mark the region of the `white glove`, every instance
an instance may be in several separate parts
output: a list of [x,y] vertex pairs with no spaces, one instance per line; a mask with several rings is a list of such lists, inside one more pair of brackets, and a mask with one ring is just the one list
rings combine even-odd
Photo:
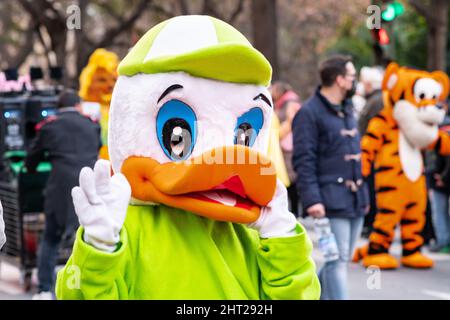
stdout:
[[120,240],[120,231],[124,223],[131,194],[131,188],[127,180],[123,174],[118,173],[111,177],[110,174],[110,165],[109,161],[103,160],[98,160],[95,165],[93,170],[88,167],[82,168],[79,178],[80,186],[72,188],[72,196],[76,213],[80,223],[84,229],[84,236],[83,240],[100,250],[108,252],[114,252]]
[[298,222],[295,217],[288,209],[288,203],[287,190],[280,180],[277,179],[276,191],[274,197],[267,206],[261,208],[261,213],[259,219],[247,226],[258,231],[261,238],[266,238],[287,237],[297,235],[296,228]]
[[6,241],[5,231],[5,227],[3,217],[3,210],[2,205],[0,200],[0,249],[2,248]]

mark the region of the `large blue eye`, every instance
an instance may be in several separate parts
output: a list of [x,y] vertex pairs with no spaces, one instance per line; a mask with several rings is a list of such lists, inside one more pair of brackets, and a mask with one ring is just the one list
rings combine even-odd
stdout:
[[260,108],[256,107],[251,109],[242,115],[237,119],[237,124],[235,130],[235,139],[234,143],[247,146],[252,146],[254,143],[259,132],[262,127],[264,122],[264,117],[263,112]]
[[184,160],[191,154],[196,140],[197,131],[196,124],[196,116],[193,110],[186,104],[178,100],[170,100],[161,107],[156,118],[156,126],[158,139],[161,146],[166,155],[172,160]]

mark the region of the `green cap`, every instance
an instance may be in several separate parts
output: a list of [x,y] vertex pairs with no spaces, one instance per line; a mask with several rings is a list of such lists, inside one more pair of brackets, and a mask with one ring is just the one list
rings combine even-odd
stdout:
[[207,78],[229,82],[265,85],[270,85],[272,69],[267,59],[257,50],[251,44],[240,32],[230,25],[218,19],[208,16],[192,15],[190,16],[178,16],[162,22],[150,29],[135,45],[119,65],[118,70],[119,75],[133,76],[138,73],[144,73],[148,74],[183,71],[197,77]]

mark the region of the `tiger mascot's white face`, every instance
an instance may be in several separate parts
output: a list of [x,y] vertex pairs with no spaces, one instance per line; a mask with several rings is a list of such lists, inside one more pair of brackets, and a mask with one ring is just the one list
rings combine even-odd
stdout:
[[443,121],[446,114],[445,100],[448,94],[449,86],[449,81],[447,75],[440,71],[429,72],[412,69],[404,67],[400,67],[395,63],[388,65],[383,83],[383,88],[389,96],[388,98],[393,108],[393,116],[409,143],[415,147],[421,149],[429,145],[437,138],[438,132],[438,125]]

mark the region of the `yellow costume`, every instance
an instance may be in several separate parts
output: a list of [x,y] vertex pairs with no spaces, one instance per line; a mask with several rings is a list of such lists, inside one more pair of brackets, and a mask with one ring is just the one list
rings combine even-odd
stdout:
[[268,155],[271,160],[274,163],[277,175],[277,178],[281,180],[286,187],[290,186],[291,182],[289,178],[283,155],[281,150],[279,138],[280,122],[278,118],[275,113],[273,113],[271,121],[270,133],[269,140]]
[[101,116],[100,120],[102,140],[103,147],[100,151],[100,158],[108,159],[108,153],[107,144],[109,109],[112,93],[117,77],[117,69],[119,61],[118,56],[114,53],[101,48],[100,49],[96,49],[90,57],[87,65],[82,71],[79,79],[80,81],[80,86],[79,95],[84,101],[91,102],[95,102],[100,104],[100,108]]

